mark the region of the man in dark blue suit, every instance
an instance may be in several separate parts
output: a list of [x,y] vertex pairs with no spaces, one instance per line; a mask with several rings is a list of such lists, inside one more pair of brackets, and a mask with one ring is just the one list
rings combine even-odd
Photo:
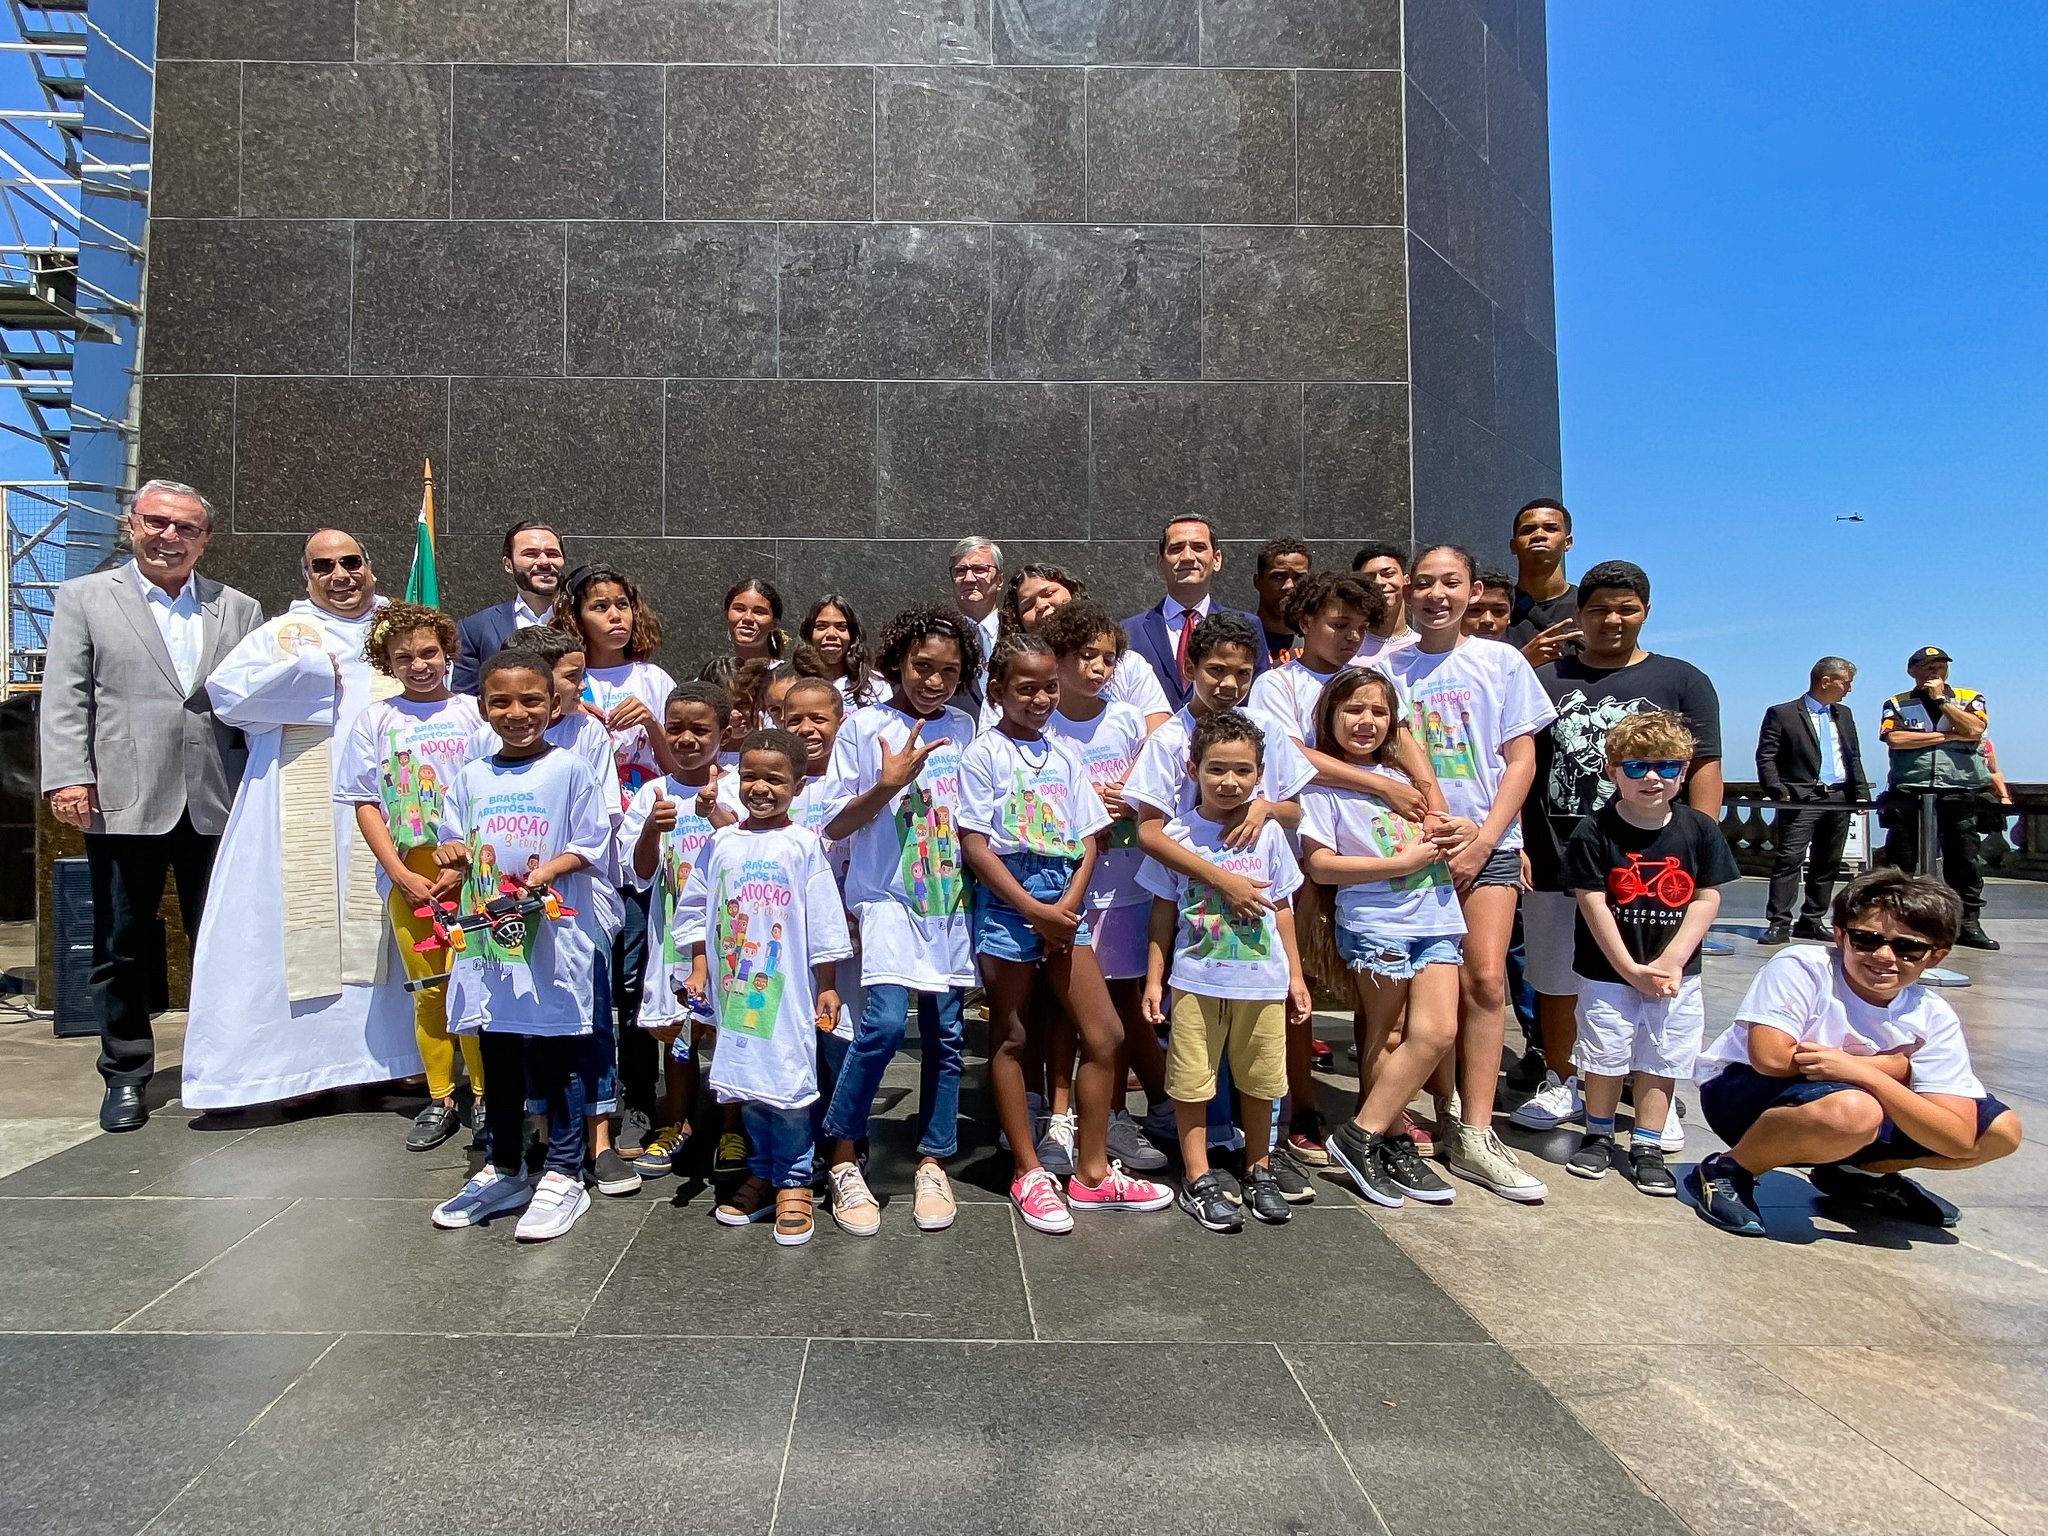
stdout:
[[456,692],[476,694],[480,665],[498,651],[519,628],[547,625],[565,568],[564,550],[556,532],[543,522],[521,522],[509,529],[504,538],[503,566],[515,583],[514,599],[463,618],[457,626],[458,647],[450,685]]
[[1157,564],[1168,594],[1161,603],[1123,621],[1131,648],[1151,666],[1170,702],[1177,708],[1185,706],[1191,694],[1186,679],[1186,648],[1194,625],[1214,612],[1240,612],[1260,638],[1254,672],[1266,670],[1268,663],[1262,629],[1255,614],[1222,607],[1213,600],[1210,589],[1224,559],[1213,526],[1202,516],[1181,516],[1170,521],[1161,534]]

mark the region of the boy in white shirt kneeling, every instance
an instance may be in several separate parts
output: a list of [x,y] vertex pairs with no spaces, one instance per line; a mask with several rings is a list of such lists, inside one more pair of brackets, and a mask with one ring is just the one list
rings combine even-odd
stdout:
[[1773,1168],[1807,1165],[1815,1188],[1839,1204],[1917,1224],[1950,1227],[1960,1219],[1956,1208],[1902,1175],[1907,1168],[1968,1169],[2011,1154],[2022,1140],[2019,1118],[1975,1078],[1959,1019],[1946,1001],[1917,983],[1923,971],[1945,958],[1961,925],[1961,906],[1952,890],[1935,881],[1881,868],[1852,881],[1832,903],[1833,949],[1798,944],[1776,954],[1755,977],[1732,1026],[1702,1055],[1701,1106],[1709,1125],[1733,1150],[1704,1159],[1685,1179],[1706,1221],[1743,1235],[1765,1235],[1754,1197],[1754,1181]]

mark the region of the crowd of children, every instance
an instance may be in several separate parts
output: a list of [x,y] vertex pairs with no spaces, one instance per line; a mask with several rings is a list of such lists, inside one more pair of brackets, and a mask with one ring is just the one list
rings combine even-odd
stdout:
[[[652,662],[662,627],[632,579],[602,564],[568,574],[547,627],[522,629],[479,669],[475,699],[447,687],[455,626],[435,609],[393,602],[370,627],[367,658],[397,689],[362,712],[336,778],[374,857],[413,1001],[429,1096],[406,1145],[434,1148],[461,1128],[460,1053],[481,1167],[432,1217],[449,1229],[516,1212],[520,1240],[557,1238],[588,1208],[587,1185],[617,1196],[678,1168],[693,1140],[714,1133],[719,1223],[768,1222],[785,1246],[810,1240],[817,1188],[843,1233],[873,1235],[884,1212],[865,1170],[872,1105],[914,1016],[920,1037],[910,1218],[922,1232],[951,1227],[969,994],[985,1007],[989,1087],[1019,1217],[1039,1233],[1070,1232],[1078,1211],[1182,1211],[1211,1232],[1286,1222],[1324,1168],[1379,1205],[1451,1203],[1450,1174],[1518,1203],[1547,1193],[1493,1128],[1519,898],[1528,881],[1520,824],[1555,695],[1507,636],[1515,587],[1455,545],[1362,551],[1354,573],[1313,572],[1302,547],[1284,540],[1283,635],[1228,610],[1187,617],[1177,712],[1112,617],[1061,567],[1031,565],[1009,578],[992,648],[982,625],[945,606],[912,608],[868,636],[846,597],[822,597],[790,637],[773,587],[744,581],[725,598],[732,649],[680,683]],[[1914,981],[1952,943],[1958,918],[1943,888],[1884,871],[1850,885],[1835,906],[1835,946],[1778,953],[1704,1058],[1700,947],[1736,867],[1713,819],[1680,800],[1697,732],[1677,711],[1623,711],[1596,745],[1606,784],[1562,844],[1557,882],[1573,896],[1578,1144],[1565,1170],[1594,1180],[1617,1168],[1647,1196],[1676,1194],[1674,1083],[1700,1072],[1705,1118],[1732,1145],[1686,1175],[1701,1215],[1732,1232],[1762,1232],[1752,1185],[1769,1168],[1806,1163],[1830,1196],[1905,1219],[1952,1223],[1955,1211],[1900,1170],[1974,1165],[2017,1146],[2018,1120],[1972,1076],[1953,1011]],[[1315,991],[1351,1005],[1359,1086],[1349,1116],[1329,1124],[1316,1103]],[[704,1087],[717,1107],[715,1128],[694,1121]]]

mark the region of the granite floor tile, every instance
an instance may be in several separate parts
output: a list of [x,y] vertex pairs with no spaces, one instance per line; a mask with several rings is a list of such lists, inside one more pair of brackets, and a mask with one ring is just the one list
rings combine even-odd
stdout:
[[139,1530],[160,1511],[332,1342],[324,1337],[141,1337],[104,1336],[0,1336],[0,1377],[9,1384],[0,1397],[0,1443],[5,1443],[6,1524],[9,1531],[90,1536]]
[[[445,1233],[430,1225],[430,1202],[344,1198],[302,1201],[231,1254],[133,1320],[132,1331],[214,1330],[565,1333],[573,1331],[652,1204],[647,1199],[616,1201],[593,1196],[593,1207],[566,1237],[541,1245],[515,1244],[516,1215],[501,1217],[480,1228]],[[180,1206],[213,1206],[220,1202],[180,1202]]]
[[0,1330],[107,1330],[122,1322],[285,1210],[289,1202],[278,1200],[187,1200],[46,1199],[0,1201]]
[[198,1134],[189,1129],[190,1116],[174,1110],[156,1112],[143,1130],[115,1135],[98,1133],[85,1142],[0,1179],[0,1197],[59,1196],[109,1196],[135,1194],[177,1172],[215,1154],[249,1133],[245,1128]]
[[[472,1530],[705,1532],[721,1536],[766,1531],[803,1356],[801,1341],[435,1338],[345,1338],[152,1527],[159,1532],[455,1531]],[[611,1396],[644,1412],[658,1411],[661,1432],[621,1438],[625,1420],[592,1407]]]
[[[1129,1345],[1047,1346],[820,1342],[811,1344],[775,1524],[779,1533],[844,1532],[856,1510],[860,1529],[904,1533],[975,1531],[980,1536],[1114,1529],[1137,1532],[1288,1533],[1292,1536],[1382,1529],[1277,1353],[1270,1348],[1206,1341],[1193,1347]],[[1143,1427],[1134,1426],[1124,1392],[1090,1389],[1084,1383],[1142,1383]],[[915,1456],[917,1475],[906,1475],[905,1454]]]
[[264,1127],[238,1139],[209,1157],[171,1171],[147,1188],[148,1195],[256,1198],[332,1197],[387,1198],[438,1202],[460,1188],[477,1156],[468,1151],[470,1135],[465,1129],[428,1153],[408,1152],[403,1145],[412,1117],[403,1112],[326,1117]]

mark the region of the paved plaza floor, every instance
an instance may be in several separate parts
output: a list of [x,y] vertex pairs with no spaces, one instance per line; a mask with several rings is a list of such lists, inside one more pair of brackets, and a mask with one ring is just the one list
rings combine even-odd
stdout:
[[[971,1059],[954,1230],[923,1236],[907,1213],[915,1062],[900,1060],[884,1089],[873,1179],[889,1203],[878,1238],[849,1240],[824,1220],[808,1248],[778,1250],[766,1228],[718,1228],[702,1179],[664,1180],[596,1205],[564,1241],[522,1249],[509,1228],[438,1233],[426,1216],[466,1175],[465,1135],[424,1156],[401,1147],[416,1095],[340,1094],[283,1112],[196,1118],[169,1104],[133,1136],[97,1135],[91,1042],[49,1042],[46,1024],[0,1024],[0,1221],[0,1527],[8,1531],[1075,1532],[1706,1532],[2048,1532],[2048,886],[1997,885],[1989,925],[2005,951],[1959,958],[1976,985],[1956,993],[1984,1080],[2028,1119],[2021,1154],[1977,1174],[1930,1176],[1966,1213],[1954,1233],[1836,1220],[1799,1175],[1765,1179],[1767,1242],[1713,1232],[1687,1206],[1564,1175],[1575,1134],[1508,1134],[1552,1191],[1541,1207],[1515,1207],[1462,1182],[1452,1207],[1375,1210],[1329,1179],[1289,1226],[1216,1237],[1177,1213],[1079,1219],[1071,1237],[1039,1236],[1012,1216],[979,1068]],[[1723,1026],[1762,952],[1732,935],[1733,954],[1708,962],[1710,1028]],[[1761,885],[1745,881],[1729,902],[1735,924],[1761,912]],[[1685,1165],[1716,1144],[1693,1115]],[[1328,1110],[1347,1104],[1352,1081],[1324,1078]]]

